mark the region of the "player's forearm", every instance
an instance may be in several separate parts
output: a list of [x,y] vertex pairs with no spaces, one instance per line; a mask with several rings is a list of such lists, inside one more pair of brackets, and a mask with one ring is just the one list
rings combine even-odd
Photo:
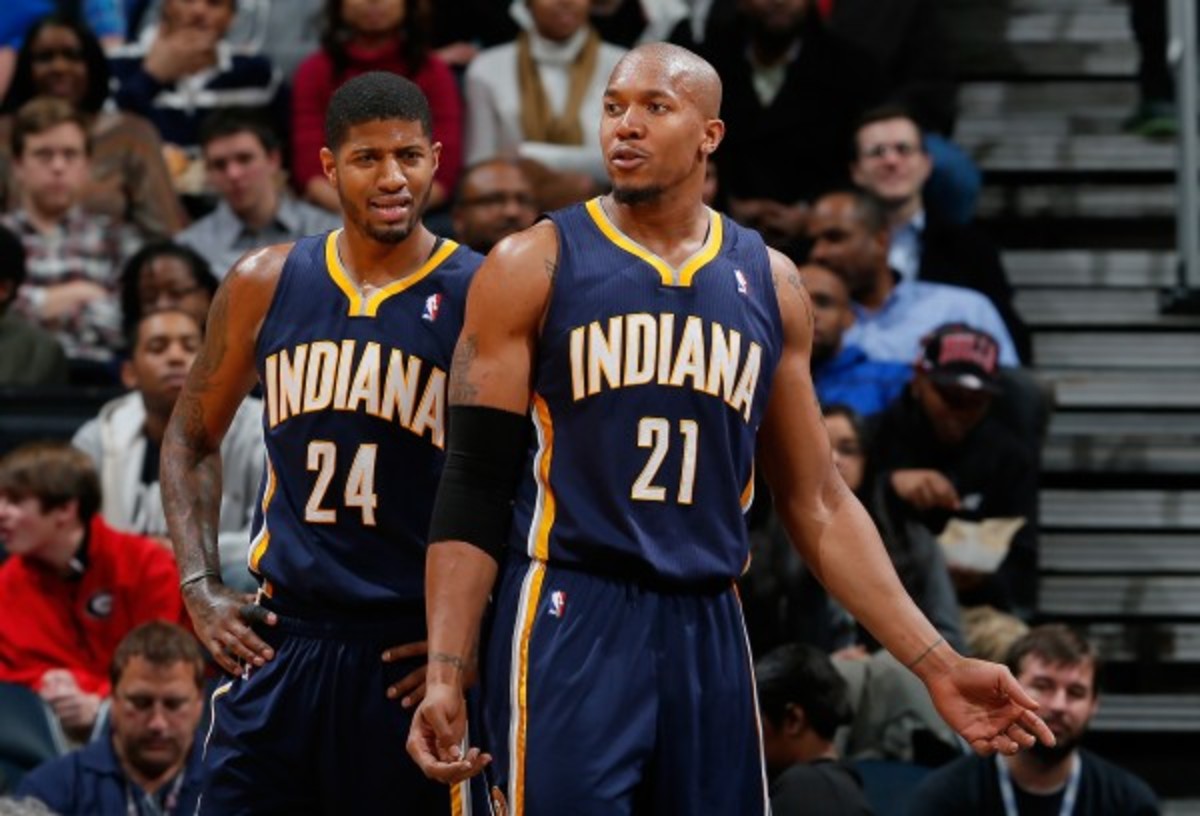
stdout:
[[497,572],[497,564],[493,557],[477,547],[462,541],[443,541],[432,544],[428,550],[426,568],[426,598],[429,656],[427,683],[452,685],[462,688],[466,674],[475,668],[481,619]]
[[[826,502],[824,513],[804,516],[785,507],[782,512],[792,516],[790,529],[807,563],[833,596],[886,648],[901,662],[921,675],[925,667],[935,667],[934,655],[925,652],[940,639],[938,632],[909,596],[900,581],[878,533],[862,505],[849,491],[840,487]],[[951,648],[940,645],[935,650],[939,659]]]
[[185,412],[176,410],[169,423],[162,444],[160,475],[162,502],[182,582],[210,570],[214,576],[220,576],[220,559],[217,545],[222,484],[222,470],[219,446],[207,444],[193,429],[189,429]]

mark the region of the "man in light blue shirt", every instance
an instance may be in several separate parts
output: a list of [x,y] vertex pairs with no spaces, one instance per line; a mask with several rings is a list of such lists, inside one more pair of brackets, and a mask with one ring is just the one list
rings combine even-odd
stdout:
[[230,110],[215,113],[203,123],[200,133],[201,148],[210,184],[222,197],[214,211],[194,223],[176,237],[179,242],[193,248],[208,261],[220,279],[245,252],[274,244],[291,242],[306,235],[319,233],[340,226],[338,216],[291,197],[280,183],[280,146],[278,137],[265,121],[251,112]]
[[854,301],[855,322],[842,339],[847,346],[860,346],[870,359],[911,363],[920,355],[923,339],[941,324],[962,322],[995,337],[1000,347],[1000,365],[1017,367],[1020,363],[1011,337],[994,305],[979,292],[949,285],[902,278],[889,264],[890,230],[886,212],[877,198],[861,190],[829,193],[814,203],[808,223],[808,234],[813,243],[810,259],[831,269],[844,279]]

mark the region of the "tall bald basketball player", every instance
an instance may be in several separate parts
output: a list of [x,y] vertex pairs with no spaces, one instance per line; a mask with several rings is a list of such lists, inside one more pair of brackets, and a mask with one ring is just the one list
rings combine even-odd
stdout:
[[657,43],[632,50],[614,69],[604,95],[601,140],[613,193],[562,211],[497,245],[474,280],[452,374],[450,447],[431,528],[427,578],[430,663],[428,693],[414,718],[409,750],[428,773],[447,782],[478,771],[489,758],[473,747],[463,753],[463,680],[471,666],[482,613],[495,582],[495,618],[483,660],[484,729],[498,791],[513,816],[656,814],[746,816],[767,811],[751,662],[733,583],[749,557],[742,512],[749,502],[756,448],[788,532],[816,574],[857,619],[926,683],[940,712],[979,752],[1014,751],[1053,737],[1032,709],[1037,706],[1002,666],[963,658],[943,641],[901,587],[873,525],[835,470],[809,375],[812,311],[793,263],[764,247],[761,238],[702,205],[705,162],[721,141],[720,80],[710,65],[684,49]]
[[[205,755],[209,776],[201,801],[201,812],[216,814],[450,813],[448,789],[428,782],[403,751],[410,713],[395,698],[419,686],[424,660],[423,580],[426,530],[446,440],[446,385],[468,284],[480,256],[430,233],[421,223],[441,145],[432,142],[429,105],[417,86],[393,74],[373,73],[354,78],[335,93],[327,113],[322,164],[341,201],[345,228],[248,254],[231,269],[211,307],[207,335],[166,432],[162,455],[163,493],[185,601],[200,639],[232,678],[214,694],[213,726]],[[263,387],[267,468],[247,559],[261,586],[258,604],[220,584],[216,544],[221,474],[219,444],[239,404],[257,380]]]

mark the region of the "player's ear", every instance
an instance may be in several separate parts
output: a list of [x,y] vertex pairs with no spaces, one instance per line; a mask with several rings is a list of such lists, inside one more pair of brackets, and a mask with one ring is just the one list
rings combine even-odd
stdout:
[[707,156],[715,152],[722,140],[725,132],[725,126],[723,121],[719,119],[710,119],[705,122],[704,129],[704,135],[700,147],[702,153]]
[[336,187],[337,183],[337,174],[335,157],[332,151],[327,147],[322,147],[319,154],[321,164],[323,173],[329,182]]

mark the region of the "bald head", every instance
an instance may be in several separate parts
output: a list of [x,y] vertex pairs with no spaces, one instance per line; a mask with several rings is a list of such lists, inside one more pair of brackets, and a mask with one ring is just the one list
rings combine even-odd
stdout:
[[626,73],[641,75],[654,73],[662,77],[679,93],[690,100],[705,119],[714,119],[719,116],[722,93],[721,80],[712,65],[694,53],[679,46],[663,42],[656,42],[639,46],[628,52],[614,68],[612,76],[614,80]]

